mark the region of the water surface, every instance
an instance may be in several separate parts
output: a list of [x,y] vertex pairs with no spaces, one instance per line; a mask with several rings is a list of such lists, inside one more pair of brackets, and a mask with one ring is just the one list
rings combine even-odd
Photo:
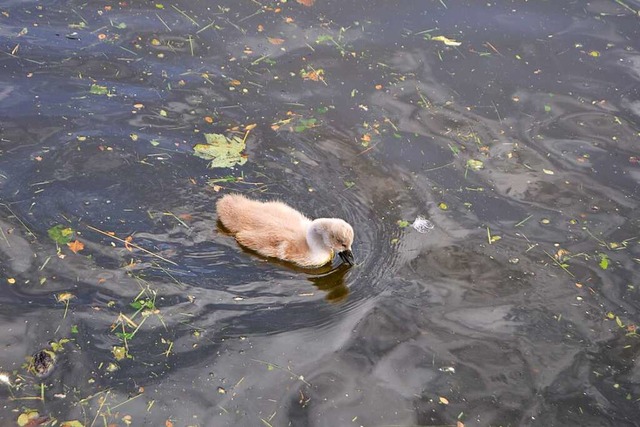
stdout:
[[[2,424],[12,425],[28,407],[53,421],[77,420],[86,425],[265,426],[521,426],[638,426],[640,387],[638,324],[638,234],[640,110],[639,2],[633,0],[580,2],[446,1],[407,2],[317,0],[311,7],[294,1],[152,2],[7,1],[0,5],[0,226],[1,312],[3,325],[0,367],[12,384],[0,386]],[[339,216],[355,225],[357,266],[301,270],[245,251],[219,229],[213,206],[218,197],[230,192],[286,201],[312,217]],[[246,164],[212,169],[192,151],[211,132],[246,140]],[[48,378],[38,379],[23,366],[34,352],[51,348],[51,342],[62,343],[56,368]],[[55,225],[71,228],[85,247],[76,254],[47,235]],[[424,234],[410,226],[421,215],[435,226]]]

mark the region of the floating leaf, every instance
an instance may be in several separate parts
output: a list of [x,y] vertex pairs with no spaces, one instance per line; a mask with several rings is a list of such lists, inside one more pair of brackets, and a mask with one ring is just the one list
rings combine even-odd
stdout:
[[92,84],[90,88],[90,93],[96,95],[108,95],[109,93],[108,88],[105,86],[101,86],[96,84]]
[[283,44],[285,40],[281,38],[267,37],[268,40],[271,44],[275,45],[279,45]]
[[599,254],[600,260],[599,265],[601,269],[605,270],[608,268],[609,264],[609,259],[607,255],[605,254]]
[[69,301],[75,297],[72,293],[67,292],[63,292],[56,295],[56,298],[58,302],[63,302],[65,303]]
[[62,422],[61,427],[84,427],[86,426],[79,421],[77,420],[69,420],[71,421],[66,421]]
[[328,35],[321,35],[316,39],[315,43],[318,44],[326,42],[330,42],[334,40],[332,36]]
[[51,347],[54,352],[58,353],[64,350],[64,344],[68,343],[71,340],[64,338],[57,341],[51,342]]
[[304,70],[304,69],[300,71],[300,73],[301,77],[305,80],[320,81],[324,81],[324,70],[322,69],[318,69]]
[[65,225],[58,224],[47,231],[50,238],[60,245],[64,245],[70,242],[74,233],[73,229],[63,226]]
[[67,243],[67,246],[75,253],[76,253],[84,249],[84,244],[81,242],[77,240],[75,240],[75,241]]
[[313,5],[315,1],[316,0],[296,0],[298,3],[308,7],[314,6]]
[[550,175],[554,175],[554,171],[546,169],[543,169],[543,173]]
[[438,204],[438,207],[442,210],[448,210],[448,205],[446,203],[442,202]]
[[297,133],[303,132],[308,129],[315,127],[318,119],[312,118],[309,119],[299,119],[297,125],[293,128],[295,132],[299,132]]
[[455,46],[460,46],[462,43],[452,39],[450,39],[444,36],[434,36],[436,37],[431,37],[431,39],[429,40],[435,41],[439,41],[443,42],[446,46],[452,46],[457,47]]
[[448,399],[444,397],[440,396],[439,399],[439,401],[441,404],[448,405],[449,403]]
[[17,422],[18,426],[22,427],[28,425],[31,421],[36,419],[39,417],[39,413],[35,410],[28,410],[18,416]]
[[115,359],[119,361],[122,360],[128,356],[127,352],[125,347],[119,346],[113,346],[112,349],[112,354],[114,355]]
[[545,104],[544,107],[544,111],[547,112],[551,112],[551,106],[547,104]]
[[484,165],[482,161],[474,159],[469,159],[466,164],[467,168],[471,169],[476,171],[484,168]]
[[246,146],[244,140],[236,136],[229,138],[221,134],[204,134],[206,139],[206,144],[198,144],[194,146],[194,155],[200,158],[211,161],[208,167],[215,168],[228,168],[237,165],[241,165],[245,164],[247,160],[247,156],[242,153]]
[[408,221],[404,220],[398,220],[397,223],[399,227],[404,228],[409,226],[411,224]]

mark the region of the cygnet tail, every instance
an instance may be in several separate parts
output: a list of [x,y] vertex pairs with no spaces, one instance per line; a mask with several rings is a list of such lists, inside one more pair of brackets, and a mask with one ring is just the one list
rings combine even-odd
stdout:
[[247,223],[242,218],[247,212],[251,212],[252,202],[244,196],[237,194],[228,194],[219,199],[216,204],[216,210],[219,219],[227,230],[234,234],[238,233],[243,229],[242,225]]

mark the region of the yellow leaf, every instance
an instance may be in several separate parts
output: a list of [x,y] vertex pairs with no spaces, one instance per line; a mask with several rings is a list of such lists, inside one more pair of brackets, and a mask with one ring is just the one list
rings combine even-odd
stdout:
[[16,280],[13,278],[9,278],[8,277],[7,282],[12,285],[16,283]]
[[445,45],[450,46],[460,46],[462,42],[455,41],[457,40],[450,39],[444,36],[436,36],[431,38],[431,40],[436,41],[440,41],[444,43]]
[[236,137],[228,138],[224,135],[220,134],[204,134],[207,142],[194,145],[194,155],[200,158],[211,161],[209,168],[228,168],[237,165],[242,165],[247,162],[247,157],[242,151],[246,148],[244,139]]
[[125,347],[119,346],[113,346],[112,349],[112,354],[114,355],[115,359],[119,361],[125,359],[123,358],[127,357],[127,352]]
[[59,293],[56,297],[57,301],[60,302],[67,302],[75,297],[74,296],[72,293],[66,292],[62,292],[64,293]]
[[26,426],[31,420],[37,418],[40,414],[36,411],[27,411],[19,415],[17,420],[17,424],[22,427],[22,426]]
[[448,399],[447,399],[444,397],[440,396],[439,399],[439,401],[441,404],[448,405],[449,403]]

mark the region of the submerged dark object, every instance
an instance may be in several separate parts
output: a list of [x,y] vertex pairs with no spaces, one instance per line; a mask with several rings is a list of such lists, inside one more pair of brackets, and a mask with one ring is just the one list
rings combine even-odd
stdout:
[[42,378],[46,377],[51,374],[55,367],[57,356],[53,351],[44,349],[35,353],[32,357],[30,365],[30,369],[37,377]]

